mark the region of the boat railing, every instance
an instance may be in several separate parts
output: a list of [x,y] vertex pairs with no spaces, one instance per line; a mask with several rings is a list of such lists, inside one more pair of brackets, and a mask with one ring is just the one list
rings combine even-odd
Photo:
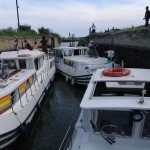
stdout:
[[73,134],[72,131],[71,127],[69,127],[68,130],[67,130],[65,135],[63,139],[59,148],[59,150],[70,150],[72,146],[73,137],[75,136],[73,136],[75,132],[73,130]]
[[[48,76],[49,78],[49,71],[48,69],[50,68],[46,67],[38,76],[36,74],[35,79],[34,77],[31,83],[29,81],[25,81],[25,83],[24,87],[23,87],[19,89],[19,87],[17,88],[13,91],[12,92],[10,95],[10,101],[8,109],[9,108],[11,107],[12,108],[12,112],[14,112],[14,109],[15,103],[19,102],[18,105],[20,102],[20,107],[23,107],[24,105],[24,103],[26,101],[29,102],[29,97],[34,95],[34,92],[37,91],[37,90],[39,86],[43,86],[44,90],[45,89],[44,91],[46,92],[45,90],[46,90],[45,87],[46,88],[43,82]],[[25,99],[25,101],[23,100],[23,95]],[[39,101],[35,100],[36,103]],[[6,110],[5,106],[4,107]],[[1,109],[3,109],[2,107]]]
[[48,53],[48,57],[49,59],[54,57],[54,55],[53,51],[49,52]]

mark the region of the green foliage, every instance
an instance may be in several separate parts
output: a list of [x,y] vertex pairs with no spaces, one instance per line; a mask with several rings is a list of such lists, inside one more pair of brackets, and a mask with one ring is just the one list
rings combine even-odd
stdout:
[[61,43],[62,39],[60,35],[57,33],[51,33],[52,38],[53,37],[57,37],[59,43]]
[[41,35],[49,35],[50,34],[50,30],[47,28],[42,27],[38,28],[38,33]]
[[29,25],[20,25],[18,29],[18,31],[31,31],[31,26]]
[[87,42],[86,43],[86,38],[82,38],[84,37],[80,38],[79,39],[78,46],[85,46]]
[[9,27],[5,29],[1,29],[0,31],[0,35],[5,35],[12,36],[17,34],[17,30],[16,30],[11,27]]
[[59,42],[61,42],[61,36],[57,33],[50,32],[50,29],[42,27],[40,28],[38,28],[38,34],[35,30],[31,29],[31,26],[29,25],[20,25],[18,29],[14,29],[11,27],[9,27],[5,29],[0,29],[0,36],[15,36],[26,37],[30,36],[35,37],[39,37],[39,35],[41,39],[41,36],[46,35],[53,37],[57,37]]

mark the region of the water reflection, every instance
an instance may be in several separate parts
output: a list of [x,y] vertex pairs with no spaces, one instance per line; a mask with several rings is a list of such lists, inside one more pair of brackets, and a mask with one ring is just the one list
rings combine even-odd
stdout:
[[[60,43],[59,47],[67,47],[71,45],[73,43],[69,42],[63,42],[61,43]],[[77,46],[78,42],[76,41],[75,40],[73,44],[76,46]]]
[[64,78],[62,76],[58,75],[57,75],[54,82],[54,85],[49,92],[49,96],[44,98],[44,101],[42,107],[42,113],[36,115],[36,116],[32,122],[28,134],[28,138],[24,140],[23,139],[19,139],[15,144],[13,150],[28,150],[58,150],[60,144],[69,126],[74,126],[80,112],[80,110],[79,106],[86,88],[87,87],[77,86],[77,85],[73,87],[68,83],[66,83]]

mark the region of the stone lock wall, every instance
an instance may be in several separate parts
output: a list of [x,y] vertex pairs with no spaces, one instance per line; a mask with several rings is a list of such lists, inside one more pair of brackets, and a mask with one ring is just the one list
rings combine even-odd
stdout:
[[[15,38],[13,37],[6,37],[2,36],[4,37],[0,37],[0,51],[14,50],[14,48]],[[35,38],[31,37],[26,37],[26,38],[31,45],[33,46],[35,41],[36,41],[40,50],[41,47],[41,42],[40,44],[41,38],[42,37],[33,37]],[[21,37],[17,37],[18,41],[18,47],[21,48],[19,49],[24,48],[25,44],[24,42],[25,38]],[[57,38],[54,38],[54,45],[55,47],[59,46],[59,43]],[[48,47],[51,43],[51,40],[52,39],[48,38]]]
[[125,67],[144,68],[150,68],[150,28],[144,28],[146,29],[129,30],[125,31],[111,32],[100,34],[96,33],[89,36],[89,39],[93,41],[94,43],[98,45],[97,49],[99,53],[100,56],[105,56],[106,58],[106,54],[105,51],[107,51],[109,49],[114,49],[115,53],[115,61],[116,59],[117,63],[121,63],[122,61],[123,60],[125,64]]

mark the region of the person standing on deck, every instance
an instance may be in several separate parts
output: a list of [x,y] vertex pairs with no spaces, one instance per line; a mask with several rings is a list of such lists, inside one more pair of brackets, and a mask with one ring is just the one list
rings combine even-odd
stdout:
[[36,41],[35,40],[33,47],[33,49],[38,49],[38,46]]
[[18,50],[18,39],[15,39],[14,48],[16,50]]
[[33,50],[33,48],[29,42],[25,39],[24,41],[25,43],[25,49]]
[[106,52],[107,54],[108,59],[112,61],[113,63],[114,54],[115,56],[114,50],[109,50]]
[[92,29],[92,33],[95,33],[95,29],[96,27],[93,22]]
[[150,25],[147,23],[149,23],[150,15],[149,7],[147,6],[146,6],[146,10],[145,15],[143,19],[144,21],[145,19],[145,26],[146,26]]
[[47,45],[48,41],[47,41],[45,36],[43,36],[41,41],[40,41],[42,45],[42,51],[45,52],[46,56],[48,56],[48,50]]
[[90,41],[88,45],[88,48],[91,49],[93,48],[93,41]]

